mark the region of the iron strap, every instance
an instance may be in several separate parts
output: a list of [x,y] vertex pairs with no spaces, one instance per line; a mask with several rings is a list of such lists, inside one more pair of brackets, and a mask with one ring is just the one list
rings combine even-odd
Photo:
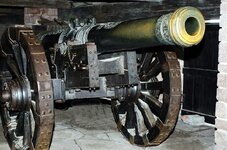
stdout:
[[166,95],[166,96],[170,96],[170,102],[167,115],[166,116],[167,119],[166,120],[163,125],[164,126],[158,126],[160,130],[160,135],[156,138],[154,139],[150,145],[158,145],[168,138],[168,137],[173,130],[177,122],[177,120],[180,108],[181,103],[180,98],[181,100],[181,78],[179,62],[177,61],[177,57],[175,52],[167,51],[169,52],[164,52],[165,56],[166,56],[166,60],[168,64],[170,73],[169,76],[170,79],[171,77],[171,82],[169,83],[171,88],[170,91],[170,95]]
[[37,41],[32,30],[28,29],[21,29],[23,30],[19,30],[19,34],[18,38],[22,45],[25,49],[28,56],[28,62],[31,66],[33,79],[35,83],[30,83],[33,84],[34,92],[36,94],[35,98],[36,106],[36,112],[37,114],[35,120],[35,127],[33,143],[36,150],[48,150],[50,146],[51,143],[54,126],[54,113],[53,96],[53,92],[49,68],[44,49],[41,44]]

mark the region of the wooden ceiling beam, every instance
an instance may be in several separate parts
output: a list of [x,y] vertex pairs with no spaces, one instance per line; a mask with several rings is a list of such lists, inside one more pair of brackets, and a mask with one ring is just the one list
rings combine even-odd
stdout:
[[15,7],[22,7],[39,8],[37,7],[42,8],[70,8],[71,6],[71,2],[67,0],[1,0],[0,2],[0,6]]
[[96,4],[98,3],[92,3],[92,5],[82,6],[70,9],[59,9],[58,14],[59,12],[59,17],[65,20],[67,20],[76,16],[82,18],[92,16],[96,18],[97,22],[122,21],[130,19],[134,19],[147,17],[151,17],[161,15],[175,10],[180,7],[187,6],[192,6],[196,7],[200,9],[204,15],[206,20],[219,18],[220,14],[220,0],[161,0],[157,3],[158,0],[155,1],[157,2],[135,2],[113,3],[102,3],[98,5]]

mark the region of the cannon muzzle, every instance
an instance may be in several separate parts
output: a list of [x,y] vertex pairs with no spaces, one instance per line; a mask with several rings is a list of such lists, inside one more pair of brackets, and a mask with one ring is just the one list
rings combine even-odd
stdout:
[[193,7],[183,7],[176,10],[175,12],[163,15],[159,17],[147,18],[115,23],[108,23],[103,25],[99,25],[95,27],[90,31],[88,35],[88,39],[95,42],[98,48],[98,52],[112,52],[118,50],[130,49],[134,49],[164,45],[178,45],[182,47],[189,47],[198,44],[202,39],[204,35],[205,29],[205,23],[204,18],[200,11]]

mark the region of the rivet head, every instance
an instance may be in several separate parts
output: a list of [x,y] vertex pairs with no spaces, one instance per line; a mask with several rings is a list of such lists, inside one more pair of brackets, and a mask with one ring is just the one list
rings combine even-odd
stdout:
[[31,42],[27,43],[30,45],[33,45],[33,43]]
[[39,59],[35,59],[35,62],[38,63],[39,63]]

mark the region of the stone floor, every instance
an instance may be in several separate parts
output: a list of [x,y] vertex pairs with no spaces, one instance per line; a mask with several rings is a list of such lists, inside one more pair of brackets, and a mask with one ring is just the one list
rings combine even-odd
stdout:
[[[129,144],[127,140],[117,131],[116,126],[111,113],[110,105],[106,104],[85,104],[81,105],[77,105],[66,110],[56,110],[56,124],[51,150],[119,150],[183,150],[185,149],[190,150],[214,150],[214,129],[210,127],[206,126],[193,126],[186,124],[179,120],[175,130],[173,134],[163,143],[159,146],[153,147],[140,147],[133,145]],[[0,150],[9,150],[8,146],[5,140],[1,130],[0,135]]]

